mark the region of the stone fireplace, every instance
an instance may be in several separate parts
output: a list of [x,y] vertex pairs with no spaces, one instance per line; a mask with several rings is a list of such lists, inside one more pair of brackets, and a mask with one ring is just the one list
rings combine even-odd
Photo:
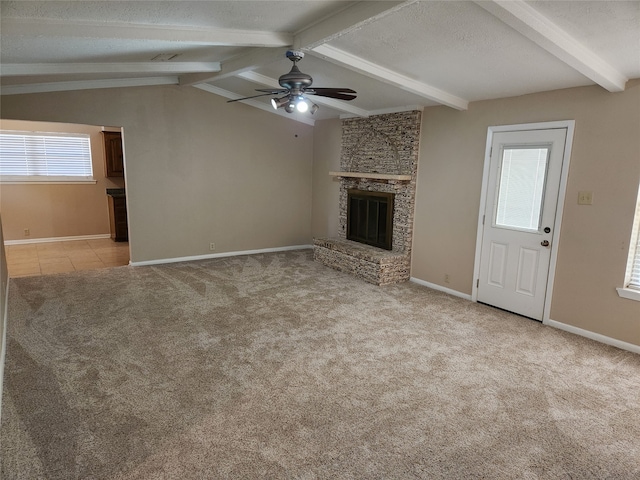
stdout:
[[[382,285],[409,280],[410,272],[415,194],[421,118],[421,111],[412,111],[364,118],[346,119],[342,121],[342,141],[340,171],[328,173],[340,180],[339,217],[338,238],[314,238],[314,259],[335,269],[351,273],[371,283]],[[390,249],[383,248],[347,239],[351,227],[348,217],[349,205],[349,193],[355,191],[393,198],[390,232]]]

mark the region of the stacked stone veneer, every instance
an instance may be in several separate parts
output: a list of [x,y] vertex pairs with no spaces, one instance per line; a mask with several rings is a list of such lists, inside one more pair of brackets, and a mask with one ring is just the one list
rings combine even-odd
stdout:
[[[365,178],[340,177],[339,224],[338,238],[326,238],[314,239],[314,259],[335,269],[351,273],[371,283],[382,285],[407,281],[410,276],[413,225],[421,117],[421,111],[413,111],[363,118],[344,119],[342,123],[341,171],[376,174],[409,175],[411,180],[381,180]],[[390,251],[346,240],[348,189],[394,193],[394,205],[392,247]]]

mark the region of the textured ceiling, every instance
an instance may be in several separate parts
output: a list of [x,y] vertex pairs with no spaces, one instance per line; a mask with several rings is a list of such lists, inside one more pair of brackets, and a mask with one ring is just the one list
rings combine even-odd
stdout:
[[13,18],[38,18],[61,19],[72,21],[103,21],[155,25],[189,26],[209,28],[221,28],[251,30],[273,30],[294,32],[302,26],[308,25],[354,2],[331,1],[166,1],[103,1],[62,1],[49,0],[45,1],[2,1],[2,15]]
[[[367,26],[360,30],[337,39],[331,45],[378,64],[392,64],[397,72],[412,78],[427,79],[429,84],[471,101],[517,95],[533,92],[589,84],[589,80],[526,38],[517,34],[508,26],[472,2],[421,2],[409,6],[392,16]],[[416,42],[406,43],[410,38],[420,39]]]
[[[255,94],[254,89],[277,86],[277,78],[292,66],[284,56],[285,49],[294,47],[307,53],[298,67],[313,76],[315,87],[346,87],[356,89],[359,97],[350,102],[318,99],[321,110],[315,115],[291,117],[312,124],[315,119],[365,115],[443,104],[464,111],[468,102],[594,84],[613,92],[623,90],[627,80],[640,77],[640,1],[408,1],[403,2],[265,1],[1,1],[1,94],[168,84],[177,84],[232,98]],[[270,110],[268,97],[247,101],[251,105],[287,116],[282,110]],[[164,63],[151,60],[159,54],[177,55]]]

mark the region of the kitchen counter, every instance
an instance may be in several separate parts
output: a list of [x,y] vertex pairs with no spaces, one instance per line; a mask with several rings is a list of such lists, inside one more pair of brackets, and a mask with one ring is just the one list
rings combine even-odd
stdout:
[[116,197],[126,197],[126,189],[124,188],[107,188],[105,193],[109,196]]

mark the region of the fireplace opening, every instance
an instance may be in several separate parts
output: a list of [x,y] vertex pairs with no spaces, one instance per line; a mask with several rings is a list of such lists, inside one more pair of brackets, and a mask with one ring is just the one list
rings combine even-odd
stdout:
[[394,207],[394,193],[365,191],[349,188],[347,206],[347,239],[388,250],[392,250],[393,211]]

